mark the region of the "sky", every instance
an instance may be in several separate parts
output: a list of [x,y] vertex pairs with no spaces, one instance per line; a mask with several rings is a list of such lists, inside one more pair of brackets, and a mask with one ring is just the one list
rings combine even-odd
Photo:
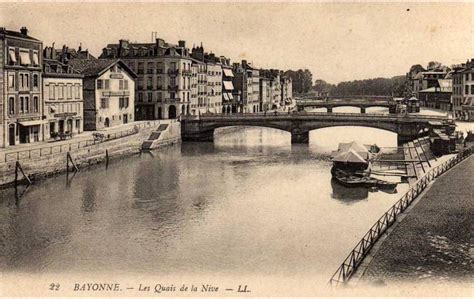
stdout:
[[29,34],[43,41],[44,47],[54,42],[58,48],[65,44],[75,48],[80,44],[97,56],[108,43],[117,43],[119,39],[150,43],[153,31],[167,42],[175,43],[184,39],[189,47],[202,43],[206,51],[225,56],[235,61],[246,59],[258,68],[299,69],[309,68],[313,75],[313,79],[322,79],[332,83],[370,78],[404,75],[413,64],[427,65],[428,61],[439,61],[447,65],[462,63],[474,56],[474,3],[469,3],[240,3],[88,3],[0,3],[0,25],[14,31],[25,25],[29,30]]

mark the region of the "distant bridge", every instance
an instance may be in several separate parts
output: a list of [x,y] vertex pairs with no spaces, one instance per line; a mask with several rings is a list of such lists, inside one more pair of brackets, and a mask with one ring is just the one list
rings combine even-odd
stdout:
[[397,134],[398,145],[413,140],[420,136],[420,132],[431,128],[430,121],[443,122],[443,126],[450,126],[451,124],[447,117],[433,116],[424,116],[380,114],[328,113],[319,113],[295,112],[290,114],[286,113],[264,113],[246,114],[219,115],[184,116],[181,120],[182,139],[185,141],[213,141],[214,130],[221,127],[238,126],[253,126],[274,128],[289,132],[291,133],[291,143],[309,143],[309,132],[312,130],[329,127],[344,126],[358,126],[376,128],[386,130]]
[[356,107],[361,109],[361,113],[366,113],[366,108],[373,107],[384,107],[389,109],[389,113],[396,113],[397,104],[392,97],[384,96],[362,96],[332,97],[318,97],[302,99],[297,99],[296,104],[298,111],[302,111],[306,108],[326,108],[329,113],[333,111],[333,108],[338,107],[347,106],[352,107]]

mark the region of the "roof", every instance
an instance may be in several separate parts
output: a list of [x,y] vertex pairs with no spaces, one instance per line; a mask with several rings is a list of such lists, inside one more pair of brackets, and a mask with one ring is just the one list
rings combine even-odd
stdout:
[[452,92],[452,80],[450,79],[438,79],[438,82],[441,89],[441,91]]
[[6,36],[20,38],[28,39],[33,41],[40,42],[42,42],[41,41],[28,35],[24,35],[20,32],[13,31],[9,30],[4,29],[6,28],[1,28],[0,30],[0,34],[5,34]]
[[422,90],[420,90],[419,93],[451,93],[451,90],[442,90],[441,88],[437,87],[432,87]]
[[332,158],[332,161],[336,162],[353,163],[362,163],[367,164],[367,161],[358,153],[352,149],[351,149],[347,151],[343,151],[339,154]]
[[352,150],[358,153],[359,155],[363,156],[367,156],[367,155],[369,151],[365,146],[355,141],[351,141],[353,142],[345,143],[340,143],[338,147],[338,151],[347,151]]
[[123,68],[134,78],[138,77],[122,60],[118,59],[97,59],[93,58],[85,59],[74,58],[67,63],[80,72],[86,77],[92,77],[99,76],[102,74],[115,64],[118,63]]
[[[43,60],[44,72],[44,76],[47,77],[68,77],[83,78],[82,74],[71,66],[64,64],[57,60],[44,58]],[[49,68],[46,67],[48,66]]]

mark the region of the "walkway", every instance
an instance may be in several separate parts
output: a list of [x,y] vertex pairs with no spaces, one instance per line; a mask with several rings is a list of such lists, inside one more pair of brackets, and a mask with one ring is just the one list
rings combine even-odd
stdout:
[[383,242],[365,272],[361,280],[361,283],[394,285],[399,282],[434,282],[438,284],[442,282],[460,282],[469,280],[471,284],[474,280],[474,273],[472,264],[474,256],[473,234],[474,230],[474,182],[473,178],[474,170],[474,156],[472,156],[436,180],[431,187],[401,222],[396,226],[392,232]]
[[131,130],[135,127],[143,127],[150,123],[154,125],[158,124],[160,122],[168,122],[168,120],[138,121],[94,131],[85,131],[80,134],[75,135],[70,139],[58,141],[51,140],[32,143],[25,144],[21,144],[11,147],[0,149],[0,163],[17,159],[16,156],[19,152],[22,159],[28,158],[29,151],[33,151],[46,150],[50,148],[57,149],[62,146],[66,148],[69,144],[76,148],[78,143],[80,143],[84,146],[86,141],[93,141],[93,133],[101,133],[107,136],[114,136]]

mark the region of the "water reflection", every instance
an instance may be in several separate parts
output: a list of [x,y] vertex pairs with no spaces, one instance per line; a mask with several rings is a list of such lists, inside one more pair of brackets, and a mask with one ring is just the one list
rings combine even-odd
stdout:
[[369,189],[362,187],[346,187],[338,183],[335,179],[331,179],[331,184],[332,192],[331,197],[335,199],[339,200],[344,203],[351,204],[355,203],[356,201],[363,200],[367,199],[369,194]]
[[[214,143],[183,143],[181,147],[174,147],[113,162],[107,167],[93,167],[80,171],[66,188],[64,181],[65,175],[51,178],[31,187],[16,207],[7,203],[15,198],[11,191],[1,191],[0,224],[0,266],[4,272],[16,271],[50,273],[72,272],[135,273],[162,275],[189,274],[197,279],[203,275],[258,275],[262,277],[297,275],[314,278],[316,283],[326,284],[327,279],[352,247],[373,223],[397,200],[399,196],[380,192],[372,193],[332,184],[330,170],[331,162],[322,158],[314,144],[291,145],[288,133],[264,128],[243,128],[230,132],[218,133]],[[324,138],[314,139],[319,143],[337,146],[336,131]],[[348,136],[366,135],[379,138],[375,135],[354,131]],[[403,185],[399,185],[400,193],[407,188]]]

